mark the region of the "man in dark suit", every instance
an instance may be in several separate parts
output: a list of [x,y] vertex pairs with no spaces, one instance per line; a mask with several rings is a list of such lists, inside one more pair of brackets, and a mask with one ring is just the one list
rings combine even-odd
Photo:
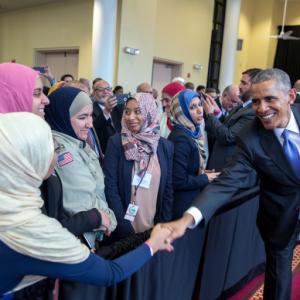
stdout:
[[239,86],[243,103],[232,110],[222,123],[214,114],[214,107],[209,103],[208,98],[204,103],[204,107],[207,117],[205,121],[207,134],[209,139],[214,139],[214,143],[208,163],[208,169],[214,169],[217,171],[221,171],[226,162],[230,161],[235,150],[236,141],[235,141],[237,133],[245,126],[254,119],[255,115],[252,109],[252,104],[249,92],[251,82],[254,77],[261,69],[249,69],[242,73],[242,78]]
[[300,79],[298,79],[294,84],[294,88],[296,92],[296,98],[294,103],[300,103]]
[[118,104],[116,99],[112,93],[112,90],[108,82],[102,79],[96,81],[93,85],[93,92],[91,97],[93,101],[93,125],[98,137],[102,151],[105,153],[107,144],[109,137],[113,135],[121,130],[121,119],[123,111],[123,104]]
[[291,107],[296,95],[294,89],[292,89],[289,77],[284,71],[276,69],[268,69],[261,72],[253,79],[251,89],[252,103],[256,118],[244,128],[237,139],[238,150],[233,161],[225,167],[221,175],[202,192],[197,197],[192,205],[179,220],[165,224],[173,231],[170,238],[174,239],[184,234],[187,227],[193,228],[202,221],[206,224],[218,209],[231,201],[232,197],[239,189],[252,187],[255,181],[249,174],[255,171],[260,180],[260,205],[257,218],[257,223],[265,245],[266,255],[266,268],[264,294],[264,300],[290,300],[292,275],[291,267],[293,251],[296,241],[296,237],[300,230],[299,221],[300,199],[300,109],[299,105]]

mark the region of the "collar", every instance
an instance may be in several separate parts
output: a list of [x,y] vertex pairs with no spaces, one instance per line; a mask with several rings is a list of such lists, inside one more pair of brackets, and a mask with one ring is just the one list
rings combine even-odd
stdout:
[[252,99],[249,99],[249,100],[243,103],[242,106],[245,107],[246,107],[250,104],[252,104]]
[[293,132],[294,133],[299,134],[299,128],[293,113],[291,109],[291,116],[289,121],[286,127],[287,128],[276,128],[275,127],[274,132],[277,137],[277,138],[281,138],[281,136],[284,130],[286,129]]

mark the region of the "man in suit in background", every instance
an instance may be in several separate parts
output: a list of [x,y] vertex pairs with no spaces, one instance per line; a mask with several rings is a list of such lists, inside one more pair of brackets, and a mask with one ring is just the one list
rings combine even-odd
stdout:
[[252,187],[255,181],[249,174],[255,171],[260,180],[260,205],[257,218],[257,223],[265,245],[266,255],[266,266],[264,296],[264,300],[290,300],[292,275],[291,266],[296,237],[300,230],[299,222],[300,200],[300,109],[298,105],[291,106],[295,99],[295,91],[291,87],[289,76],[284,71],[277,69],[268,69],[261,72],[253,79],[251,89],[252,103],[256,118],[244,128],[237,139],[238,150],[233,161],[225,167],[221,175],[202,192],[198,196],[192,205],[184,214],[182,218],[164,225],[173,230],[170,239],[177,238],[184,234],[186,228],[194,228],[202,221],[206,224],[218,209],[231,201],[233,195],[237,193],[239,189]]
[[300,103],[300,79],[298,79],[294,84],[293,88],[295,89],[296,93],[296,98],[294,103]]
[[232,110],[222,123],[214,114],[214,107],[208,100],[204,102],[204,107],[207,117],[205,121],[206,126],[205,126],[209,140],[214,139],[214,143],[212,149],[208,163],[208,169],[214,169],[217,171],[221,171],[226,162],[230,161],[235,150],[236,138],[237,133],[245,126],[254,119],[255,115],[252,109],[252,104],[249,89],[250,91],[251,82],[254,77],[261,70],[255,68],[253,69],[249,69],[242,73],[241,83],[239,87],[243,103]]
[[105,153],[107,144],[109,137],[113,135],[121,130],[121,119],[123,111],[123,104],[118,104],[118,103],[112,92],[112,90],[108,82],[102,79],[94,81],[93,88],[92,96],[91,96],[93,103],[93,125],[97,134],[103,153]]

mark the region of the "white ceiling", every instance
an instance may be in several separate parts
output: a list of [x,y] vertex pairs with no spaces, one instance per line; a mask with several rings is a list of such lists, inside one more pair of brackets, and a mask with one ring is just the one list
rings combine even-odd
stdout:
[[47,3],[56,2],[60,0],[0,0],[0,13],[3,12],[11,10],[13,10],[28,7],[45,4]]

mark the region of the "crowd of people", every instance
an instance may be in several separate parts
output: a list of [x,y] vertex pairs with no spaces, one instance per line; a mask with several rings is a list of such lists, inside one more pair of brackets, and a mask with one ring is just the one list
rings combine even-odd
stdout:
[[[218,209],[230,201],[238,192],[260,185],[260,200],[254,198],[250,205],[234,208],[229,214],[219,215],[210,222],[209,230],[220,235],[224,234],[224,225],[236,228],[229,234],[234,235],[242,229],[259,236],[255,223],[258,212],[258,225],[266,251],[265,299],[290,299],[292,253],[300,227],[298,221],[300,202],[299,192],[300,176],[300,109],[295,105],[298,83],[292,89],[287,73],[276,69],[249,69],[243,72],[239,86],[231,84],[220,93],[216,88],[207,88],[176,78],[162,88],[161,99],[149,83],[140,83],[134,93],[124,93],[123,87],[118,85],[113,89],[104,78],[94,78],[91,87],[88,79],[75,80],[71,74],[65,74],[57,82],[47,66],[43,74],[18,63],[1,63],[0,68],[0,156],[1,168],[0,189],[0,296],[21,299],[25,292],[34,300],[36,292],[45,289],[47,294],[53,287],[53,281],[44,277],[61,278],[60,287],[65,299],[71,299],[70,293],[85,288],[84,284],[109,285],[120,281],[137,271],[159,250],[173,251],[172,241],[183,235],[186,229],[207,224]],[[101,249],[115,243],[125,243],[130,239],[130,247],[113,260],[101,258]],[[249,237],[241,234],[235,245],[230,244],[230,249],[248,241]],[[210,252],[221,251],[227,247],[223,240],[221,246],[211,246]],[[47,78],[52,86],[44,88],[41,77]]]

